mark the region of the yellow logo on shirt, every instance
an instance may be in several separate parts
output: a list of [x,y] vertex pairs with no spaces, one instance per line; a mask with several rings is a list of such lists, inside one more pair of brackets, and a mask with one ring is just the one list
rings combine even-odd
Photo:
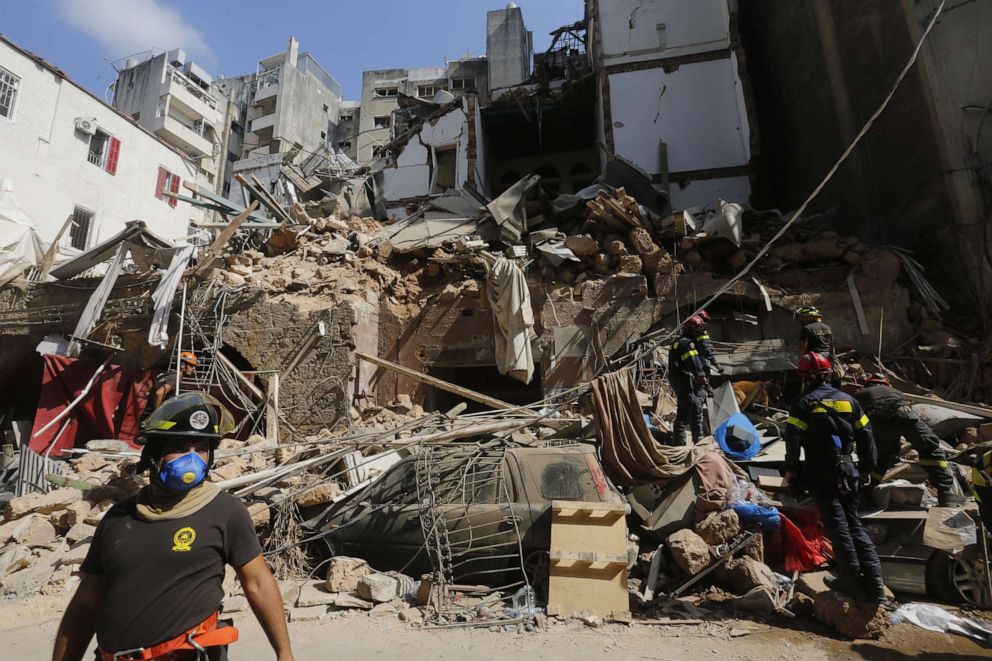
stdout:
[[179,552],[191,551],[191,546],[196,537],[196,531],[191,527],[185,527],[178,530],[173,537],[174,545],[171,550]]

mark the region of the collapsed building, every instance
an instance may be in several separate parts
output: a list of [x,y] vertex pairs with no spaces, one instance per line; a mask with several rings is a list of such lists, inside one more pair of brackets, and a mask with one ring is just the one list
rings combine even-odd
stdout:
[[[181,387],[209,390],[233,410],[239,424],[212,479],[245,498],[271,550],[300,541],[300,525],[323,534],[333,561],[322,596],[295,594],[296,607],[372,608],[412,592],[406,576],[371,572],[405,567],[378,546],[350,537],[342,521],[374,515],[363,503],[416,509],[420,523],[410,525],[429,553],[419,603],[433,609],[434,622],[491,620],[459,612],[451,595],[461,589],[489,609],[552,577],[574,576],[584,562],[620,585],[619,607],[590,615],[624,617],[629,583],[649,613],[667,613],[658,601],[711,581],[739,597],[734,606],[767,614],[802,609],[851,636],[878,633],[875,612],[842,618],[854,606],[817,584],[771,572],[807,570],[823,561],[822,535],[780,488],[782,414],[772,396],[760,413],[733,394],[733,381],[765,382],[793,394],[798,307],[815,304],[829,321],[850,377],[883,370],[922,406],[935,406],[943,437],[961,452],[991,440],[992,365],[981,327],[957,319],[921,255],[846,227],[829,208],[802,215],[747,204],[762,184],[751,160],[765,141],[734,2],[697,3],[692,15],[670,3],[588,2],[584,21],[555,30],[551,49],[526,63],[508,57],[489,64],[486,94],[467,89],[457,96],[432,87],[452,70],[393,76],[426,89],[397,94],[377,167],[359,168],[330,149],[310,152],[263,145],[254,166],[235,172],[232,198],[197,184],[171,197],[220,217],[183,246],[165,242],[137,223],[72,260],[17,278],[0,292],[2,403],[11,447],[21,452],[7,518],[35,522],[7,530],[12,544],[36,550],[66,536],[71,552],[86,542],[75,523],[94,524],[106,500],[122,497],[140,484],[112,462],[129,463],[154,371],[176,364],[182,350],[198,354],[197,374]],[[674,416],[663,341],[704,304],[726,384],[709,404],[712,437],[695,447],[673,448],[660,441]],[[511,558],[493,581],[456,568],[471,559],[473,521],[448,517],[446,506],[474,504],[478,497],[515,530],[494,543]],[[771,529],[742,513],[774,505],[797,522],[816,562],[784,558]],[[929,495],[910,452],[899,474],[916,476],[884,491],[909,506],[907,535],[921,535]],[[602,511],[604,549],[555,547],[555,532]],[[531,42],[515,7],[489,21],[489,36],[525,53]],[[738,456],[727,442],[728,420],[743,410],[760,429],[748,436],[756,454]],[[540,491],[543,510],[521,525],[511,481]],[[89,492],[99,481],[117,489],[86,495],[91,509],[68,516],[73,501],[55,485]],[[555,602],[553,583],[536,590],[538,600],[564,614],[595,601]],[[537,608],[526,591],[498,616],[510,621]],[[285,576],[309,566],[299,547],[278,561]],[[919,558],[946,574],[959,565],[927,547]],[[950,597],[985,605],[992,596],[977,584]],[[932,586],[898,573],[899,588],[925,594]],[[40,544],[25,542],[55,512]],[[400,523],[377,521],[366,529],[400,531]],[[289,51],[261,64],[288,66]],[[41,571],[30,580],[52,586],[53,578]]]

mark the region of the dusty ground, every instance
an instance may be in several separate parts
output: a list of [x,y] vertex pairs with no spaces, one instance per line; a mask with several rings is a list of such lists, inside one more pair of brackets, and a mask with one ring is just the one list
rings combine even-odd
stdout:
[[[734,659],[758,661],[811,661],[844,659],[936,661],[942,659],[969,659],[992,658],[992,651],[961,637],[932,633],[904,624],[894,628],[880,641],[846,641],[811,622],[766,624],[744,620],[729,620],[694,626],[661,626],[608,624],[593,630],[579,623],[551,624],[547,629],[530,633],[498,632],[482,629],[417,630],[393,618],[372,618],[357,613],[324,622],[307,622],[289,625],[298,661],[344,658],[465,659],[476,661],[512,658],[570,659],[647,659],[669,661],[688,659]],[[66,598],[38,596],[16,602],[0,602],[0,658],[21,661],[50,659],[51,645]],[[273,658],[266,640],[250,614],[237,613],[236,622],[241,630],[241,639],[232,650],[232,659],[259,660]]]

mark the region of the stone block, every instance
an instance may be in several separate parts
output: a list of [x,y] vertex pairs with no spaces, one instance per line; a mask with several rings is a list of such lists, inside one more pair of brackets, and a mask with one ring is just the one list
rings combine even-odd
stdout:
[[978,426],[977,430],[981,442],[985,442],[992,441],[992,423],[986,423]]
[[33,514],[19,520],[19,525],[11,532],[11,538],[15,543],[22,544],[31,548],[48,545],[55,541],[57,531],[45,515]]
[[775,593],[778,586],[778,582],[772,570],[765,565],[749,557],[728,560],[726,564],[729,583],[735,593],[743,595],[757,588],[765,589],[771,594]]
[[66,541],[71,545],[83,542],[91,541],[96,529],[94,526],[83,523],[77,523],[68,530],[65,536]]
[[388,602],[397,597],[401,596],[400,591],[401,586],[399,579],[395,576],[384,574],[370,574],[359,579],[357,587],[357,592],[360,597],[378,604]]
[[26,567],[30,564],[32,556],[31,552],[26,546],[20,545],[6,546],[0,554],[0,580],[6,576]]
[[91,510],[84,515],[83,522],[90,525],[96,526],[103,517],[106,512],[114,505],[114,501],[105,498],[89,509]]
[[733,601],[733,605],[742,610],[762,614],[770,614],[776,611],[778,607],[774,597],[774,592],[770,592],[766,589],[762,587],[756,587]]
[[374,605],[371,601],[364,600],[355,592],[341,592],[332,594],[332,600],[328,603],[338,609],[350,609],[371,610]]
[[85,559],[90,547],[90,543],[81,543],[76,545],[58,559],[59,564],[68,565],[81,565]]
[[825,579],[831,577],[830,572],[824,571],[817,571],[815,572],[808,572],[800,575],[796,583],[796,592],[804,594],[815,599],[819,595],[831,590],[825,583]]
[[725,543],[736,536],[740,530],[740,522],[737,514],[732,508],[720,511],[712,512],[695,526],[695,531],[709,545],[714,546]]
[[330,559],[325,586],[329,592],[357,592],[360,579],[371,574],[371,569],[366,561],[362,559],[343,556],[338,556]]
[[707,567],[711,560],[711,553],[709,545],[697,534],[693,530],[683,529],[672,534],[664,542],[669,549],[677,566],[688,575],[695,575]]
[[106,467],[111,463],[98,453],[88,453],[77,459],[70,462],[74,470],[80,474],[96,472]]
[[635,228],[629,232],[628,237],[635,252],[642,257],[656,252],[659,248],[654,242],[647,230],[640,228]]
[[814,598],[813,608],[816,619],[835,630],[842,635],[854,639],[876,639],[890,626],[890,620],[885,610],[876,604],[857,600],[835,591],[827,591]]
[[70,528],[86,521],[87,516],[94,507],[84,500],[77,500],[59,513],[59,525],[63,528]]
[[4,511],[4,519],[8,521],[20,518],[30,513],[48,514],[52,512],[65,509],[68,505],[81,499],[80,491],[70,488],[64,488],[55,490],[46,494],[32,493],[17,497],[9,501]]
[[300,508],[328,503],[332,502],[334,498],[340,494],[340,486],[335,482],[327,482],[310,489],[297,496],[296,503]]
[[294,604],[298,607],[317,606],[326,606],[334,603],[336,594],[327,592],[322,581],[309,581],[300,586],[299,593]]
[[380,603],[374,606],[369,612],[369,617],[385,617],[395,615],[399,610],[399,605],[395,602],[389,602],[385,603]]
[[600,251],[600,246],[598,242],[589,235],[572,235],[566,237],[565,242],[566,247],[570,249],[576,256],[581,258],[594,255]]
[[113,439],[97,439],[89,441],[85,444],[86,449],[93,451],[116,452],[123,452],[132,448],[124,441]]
[[269,524],[270,520],[270,511],[269,506],[265,503],[253,503],[247,507],[247,508],[252,521],[256,528],[263,527]]
[[618,257],[628,254],[628,250],[626,244],[621,239],[614,239],[606,242],[605,246],[608,254]]
[[641,273],[643,264],[640,257],[636,255],[626,255],[619,257],[618,272],[634,274]]

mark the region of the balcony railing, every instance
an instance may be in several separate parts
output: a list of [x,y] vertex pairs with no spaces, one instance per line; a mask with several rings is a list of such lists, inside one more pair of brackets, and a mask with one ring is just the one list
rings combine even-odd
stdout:
[[87,161],[102,168],[104,165],[104,160],[103,155],[98,153],[88,152]]

